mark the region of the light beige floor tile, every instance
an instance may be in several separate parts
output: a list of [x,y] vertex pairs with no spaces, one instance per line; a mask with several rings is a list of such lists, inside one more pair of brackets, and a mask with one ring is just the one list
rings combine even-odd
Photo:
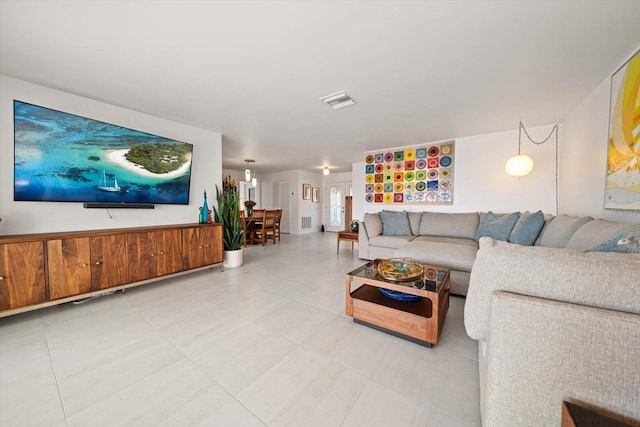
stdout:
[[283,336],[297,343],[300,343],[309,337],[323,325],[336,315],[330,313],[295,301],[293,301],[282,308],[266,315],[257,320],[262,326]]
[[185,426],[197,424],[205,419],[230,400],[231,396],[199,369],[189,360],[183,359],[104,399],[69,418],[69,426],[89,427],[94,426]]
[[303,347],[311,349],[315,352],[326,356],[367,376],[371,376],[383,357],[389,346],[395,341],[399,339],[366,326],[354,323],[351,318],[336,316],[322,326],[318,331],[303,342]]
[[407,397],[373,381],[369,381],[362,393],[341,426],[346,427],[364,426],[362,427],[386,427],[390,426],[399,427],[412,427],[417,426],[417,418],[420,407],[416,401]]
[[339,426],[367,382],[367,378],[362,375],[324,357],[303,348],[298,348],[236,396],[239,401],[270,426]]
[[469,425],[474,425],[480,420],[479,403],[478,361],[474,360],[436,346],[430,349],[405,341],[399,341],[390,347],[373,376],[374,380],[410,398],[416,399],[420,403],[434,408]]
[[180,316],[181,318],[171,323],[162,322],[162,326],[158,326],[158,330],[172,343],[185,354],[191,354],[224,337],[234,333],[239,329],[248,324],[249,320],[228,311],[208,301],[201,301],[188,308],[188,316]]
[[105,317],[110,316],[116,317],[129,311],[129,306],[125,303],[122,292],[117,292],[95,298],[78,304],[71,302],[45,308],[40,310],[42,321],[45,327],[48,327],[69,322],[75,322],[84,319],[93,319],[94,316],[101,315]]
[[0,426],[36,426],[41,425],[66,426],[66,421],[47,345],[38,312],[35,316],[23,316],[24,323],[17,319],[0,319]]
[[447,316],[445,320],[439,341],[437,345],[438,349],[446,349],[460,354],[471,359],[478,360],[478,342],[472,339],[467,334],[463,322],[461,318],[451,317]]
[[145,285],[130,288],[125,291],[121,298],[127,304],[131,306],[135,306],[147,303],[153,300],[178,292],[184,292],[183,288],[182,288],[176,284],[181,280],[187,280],[186,279],[167,279]]
[[290,299],[262,290],[257,290],[238,296],[221,296],[215,300],[216,303],[226,309],[249,319],[255,320],[284,306],[290,302]]
[[207,304],[196,294],[182,293],[171,294],[165,295],[153,300],[137,305],[132,308],[139,316],[143,318],[156,328],[173,324],[191,316],[192,307]]
[[218,341],[191,355],[191,359],[229,392],[235,395],[272,367],[295,348],[295,343],[265,329],[252,324],[248,324],[231,335]]
[[221,407],[196,426],[199,427],[264,427],[267,425],[263,423],[235,399],[231,399]]
[[57,357],[56,353],[52,351],[52,360],[57,377],[60,391],[67,416],[71,416],[83,409],[132,384],[143,379],[185,356],[164,338],[155,333],[151,333],[137,340],[128,342],[123,345],[100,350],[96,352],[90,347],[79,350],[74,357]]
[[316,289],[305,295],[295,299],[298,301],[332,313],[344,316],[345,312],[344,278],[343,281],[332,284],[328,284],[319,285]]
[[156,332],[151,325],[134,313],[119,311],[100,311],[88,316],[72,317],[63,322],[57,321],[48,325],[44,328],[52,354],[60,361],[68,358],[74,360],[81,356],[108,351],[112,348],[122,346],[139,339],[144,336]]
[[425,405],[419,405],[419,409],[416,421],[415,427],[482,427],[479,421],[475,424],[467,425],[456,419]]

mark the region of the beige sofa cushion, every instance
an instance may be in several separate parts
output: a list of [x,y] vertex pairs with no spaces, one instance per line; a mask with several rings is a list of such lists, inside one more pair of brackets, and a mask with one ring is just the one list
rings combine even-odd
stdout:
[[365,225],[367,233],[370,238],[381,235],[382,233],[382,222],[378,213],[365,213],[363,221]]
[[381,235],[369,239],[369,245],[372,246],[382,247],[389,248],[399,248],[411,241],[413,238],[413,236],[387,236]]
[[395,257],[410,257],[420,262],[466,272],[470,272],[474,263],[477,247],[466,244],[461,244],[457,243],[419,240],[415,240],[403,246],[395,252]]
[[472,338],[478,340],[487,338],[491,296],[494,291],[501,290],[532,296],[626,312],[640,314],[640,282],[637,275],[640,270],[640,254],[630,254],[595,252],[586,253],[568,249],[540,247],[528,247],[482,238],[471,275],[465,308],[464,318],[467,334]]
[[574,217],[564,214],[554,217],[549,223],[544,226],[540,235],[536,241],[534,246],[541,246],[559,248],[565,248],[576,231],[585,224],[594,219],[590,216],[580,217]]
[[477,250],[479,246],[478,242],[472,239],[458,238],[449,237],[429,236],[418,236],[412,241],[429,241],[436,242],[451,243],[470,246],[474,247]]
[[565,247],[573,249],[584,251],[588,250],[602,243],[607,241],[622,232],[640,228],[640,224],[622,223],[598,219],[589,222],[580,227],[571,238]]
[[410,227],[410,228],[412,235],[417,236],[419,235],[419,230],[421,219],[422,213],[420,212],[409,212],[407,213],[409,221]]
[[423,212],[420,222],[419,235],[424,236],[430,236],[453,237],[459,238],[474,239],[479,223],[479,217],[478,213],[449,213]]

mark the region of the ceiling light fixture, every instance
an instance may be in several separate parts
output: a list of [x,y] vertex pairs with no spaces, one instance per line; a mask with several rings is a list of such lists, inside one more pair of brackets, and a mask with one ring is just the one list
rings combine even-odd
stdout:
[[330,174],[330,171],[328,167],[325,167],[323,170],[323,175],[327,176],[328,175]]
[[251,182],[253,186],[255,186],[257,182],[255,175],[255,171],[254,169],[253,180],[251,176],[251,171],[249,167],[250,162],[251,163],[255,163],[255,160],[249,159],[245,159],[246,164],[247,162],[247,167],[245,170],[245,181],[250,182]]
[[336,109],[341,109],[356,104],[355,100],[353,100],[350,96],[346,94],[344,90],[339,92],[337,92],[320,98],[318,99],[331,107],[331,108]]

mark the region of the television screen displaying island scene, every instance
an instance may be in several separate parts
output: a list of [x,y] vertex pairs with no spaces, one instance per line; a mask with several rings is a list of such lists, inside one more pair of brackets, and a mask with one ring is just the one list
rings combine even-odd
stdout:
[[14,201],[85,202],[169,204],[187,205],[189,200],[192,148],[192,144],[186,143],[19,101],[14,101]]

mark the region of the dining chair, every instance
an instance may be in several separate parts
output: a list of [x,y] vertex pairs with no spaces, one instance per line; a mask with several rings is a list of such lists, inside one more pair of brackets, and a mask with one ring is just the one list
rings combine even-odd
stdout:
[[260,243],[264,246],[269,239],[273,240],[274,244],[276,243],[275,219],[276,213],[274,210],[265,210],[263,219],[260,226],[256,226],[254,230],[254,241]]
[[250,221],[245,215],[245,211],[240,209],[239,214],[240,212],[241,224],[243,229],[244,239],[244,247],[246,247],[248,242],[250,243],[252,238],[252,228],[250,222]]
[[276,209],[275,226],[275,235],[278,241],[280,241],[280,226],[282,215],[283,210],[281,209]]

